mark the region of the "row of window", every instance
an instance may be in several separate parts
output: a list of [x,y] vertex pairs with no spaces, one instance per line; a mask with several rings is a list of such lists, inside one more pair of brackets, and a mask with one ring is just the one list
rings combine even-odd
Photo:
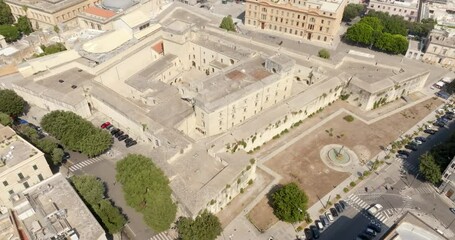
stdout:
[[[19,178],[19,180],[23,180],[25,178],[23,174],[21,172],[17,174]],[[3,184],[5,187],[9,185],[9,184],[6,180],[2,182],[4,183]],[[38,168],[37,165],[33,165],[32,167],[35,171],[39,169]],[[38,176],[41,182],[44,179],[40,179],[43,177],[42,176],[40,173]]]
[[[270,8],[270,13],[272,14],[276,13],[275,14],[279,15],[281,12],[281,16],[284,16],[285,12],[287,17],[292,16],[294,19],[294,13],[292,12]],[[303,4],[301,4],[301,1],[295,2],[297,1],[293,0],[295,5],[296,4],[306,6],[306,1],[303,1]],[[269,9],[265,7],[263,7],[262,6],[261,11],[267,13]],[[329,13],[323,12],[323,15],[326,15],[333,16],[333,13]],[[251,10],[253,9],[252,4],[249,4],[248,9]],[[258,9],[258,5],[254,5],[254,10],[257,11]],[[315,8],[320,9],[320,6],[318,5],[315,6],[317,7]],[[307,7],[311,8],[314,6],[310,5]],[[301,15],[298,15],[298,19],[300,16]]]
[[[411,10],[410,15],[414,15],[415,13],[416,12],[412,11]],[[398,12],[402,12],[402,8],[401,10],[401,8],[398,8]],[[370,8],[374,8],[374,4],[371,4]],[[381,6],[383,7],[381,8],[385,10],[386,8],[386,6]],[[397,8],[394,8],[393,11],[396,12],[397,12]],[[377,5],[377,8],[380,9],[381,7],[380,5]],[[407,13],[408,9],[407,11],[405,8],[403,12],[406,13]],[[391,9],[390,5],[387,9],[387,10],[391,10]]]

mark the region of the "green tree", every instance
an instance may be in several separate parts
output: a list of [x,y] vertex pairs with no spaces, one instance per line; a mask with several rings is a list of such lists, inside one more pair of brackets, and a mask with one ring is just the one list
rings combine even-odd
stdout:
[[16,26],[19,32],[21,32],[26,35],[28,35],[33,32],[32,26],[30,20],[25,16],[20,16],[17,20]]
[[112,143],[112,137],[108,132],[96,127],[90,122],[72,112],[60,111],[54,111],[47,114],[41,119],[41,125],[44,130],[62,142],[68,149],[75,151],[80,151],[90,157],[96,156],[101,154],[111,147]]
[[4,36],[5,37],[5,41],[9,43],[12,42],[13,42],[20,38],[20,34],[17,28],[18,27],[16,27],[12,25],[0,25],[0,34]]
[[374,31],[381,32],[383,31],[384,27],[380,19],[376,17],[367,16],[363,18],[362,18],[360,22],[358,23],[361,23],[369,25]]
[[364,6],[363,4],[357,4],[351,3],[347,5],[344,10],[343,15],[342,21],[346,22],[350,22],[353,19],[358,16],[363,12],[365,7]]
[[177,223],[177,227],[179,235],[179,239],[184,240],[191,240],[195,239],[202,240],[214,240],[221,234],[222,230],[221,224],[219,220],[216,216],[211,213],[205,211],[194,219],[185,217],[180,217]]
[[146,224],[154,230],[158,232],[163,231],[169,228],[171,223],[175,220],[176,212],[176,207],[171,198],[171,190],[169,186],[169,180],[159,168],[148,158],[141,155],[131,154],[117,162],[116,168],[117,172],[116,177],[117,181],[122,184],[125,199],[128,205],[132,207],[137,211],[142,213]]
[[373,34],[374,30],[373,29],[370,25],[363,23],[358,22],[349,28],[348,28],[345,36],[346,38],[347,39],[353,42],[363,44],[365,45],[369,45],[373,43]]
[[0,25],[9,25],[13,24],[14,20],[10,7],[2,0],[0,0]]
[[272,196],[272,206],[274,210],[274,213],[280,220],[292,223],[297,222],[304,220],[305,215],[307,210],[308,198],[306,194],[301,190],[299,188],[296,183],[290,183],[277,190]]
[[229,15],[223,18],[221,23],[219,27],[228,31],[232,31],[235,32],[236,30],[236,28],[231,15]]
[[18,95],[12,90],[4,89],[5,90],[0,90],[0,112],[2,112],[11,116],[14,117],[21,115],[24,111],[26,104],[26,103],[23,98]]
[[330,57],[330,52],[326,49],[322,49],[318,52],[318,56],[325,59],[329,59]]
[[57,143],[52,139],[47,137],[45,138],[33,140],[35,141],[33,142],[36,146],[38,148],[45,153],[50,154],[52,155],[54,150],[57,146]]
[[5,126],[10,126],[12,123],[12,121],[11,117],[7,114],[0,112],[0,124],[1,124]]
[[54,165],[57,165],[61,163],[63,158],[64,152],[61,148],[55,147],[57,148],[54,148],[51,155],[52,157],[52,161]]
[[83,200],[99,219],[101,219],[102,225],[106,228],[108,232],[112,234],[120,232],[123,227],[126,223],[126,220],[124,216],[121,212],[119,208],[115,207],[113,203],[108,200],[104,199],[104,194],[106,190],[102,181],[93,176],[85,175],[76,175],[71,177],[71,181],[74,187]]
[[394,43],[396,47],[395,46],[395,51],[394,53],[398,54],[402,54],[404,55],[407,51],[409,43],[408,39],[405,37],[401,35],[397,34],[396,33],[393,37]]
[[419,166],[419,170],[425,178],[428,181],[434,184],[438,183],[441,179],[441,174],[439,166],[436,163],[434,158],[431,154],[427,152],[419,157],[420,162]]

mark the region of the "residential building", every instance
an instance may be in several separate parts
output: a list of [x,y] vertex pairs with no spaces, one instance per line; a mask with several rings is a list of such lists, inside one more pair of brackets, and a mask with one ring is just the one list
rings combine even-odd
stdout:
[[106,234],[101,226],[66,178],[58,173],[36,185],[25,190],[14,199],[14,205],[13,210],[16,221],[20,223],[21,236],[26,239],[36,240],[45,239],[77,239],[106,240]]
[[20,16],[26,16],[29,18],[34,29],[45,28],[49,28],[53,29],[56,25],[60,26],[61,24],[72,27],[77,26],[76,16],[89,7],[95,5],[93,4],[98,3],[102,0],[57,0],[53,1],[47,0],[38,1],[28,0],[5,0],[5,3],[9,5],[14,18],[16,19]]
[[452,70],[455,69],[455,31],[449,28],[443,28],[437,27],[430,32],[426,45],[425,49],[425,53],[422,59],[422,61],[427,63],[440,65],[441,66]]
[[450,27],[455,27],[455,0],[432,0],[428,1],[424,1],[422,6],[421,15],[422,15],[421,19],[431,18],[437,20],[438,25]]
[[419,21],[418,16],[419,7],[420,1],[418,0],[404,0],[400,1],[396,0],[370,0],[369,2],[368,9],[383,12],[389,13],[391,15],[395,15],[402,16],[405,20],[410,21]]
[[448,198],[455,202],[455,173],[455,157],[454,157],[446,168],[442,174],[441,181],[442,179],[442,183],[440,186],[440,193],[445,195]]
[[11,128],[0,125],[0,206],[12,207],[12,200],[16,198],[17,194],[31,187],[52,176],[52,173],[42,152],[16,134]]
[[324,1],[322,0],[311,1],[303,0],[293,0],[289,1],[283,0],[247,0],[245,6],[245,25],[255,28],[277,32],[295,36],[303,39],[331,44],[338,33],[345,5],[347,1],[343,0]]

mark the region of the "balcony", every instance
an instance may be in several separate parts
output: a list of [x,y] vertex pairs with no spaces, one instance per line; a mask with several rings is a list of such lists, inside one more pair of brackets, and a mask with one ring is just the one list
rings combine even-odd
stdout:
[[19,180],[18,181],[19,184],[21,184],[25,182],[30,179],[30,176],[25,176],[27,177],[24,177]]

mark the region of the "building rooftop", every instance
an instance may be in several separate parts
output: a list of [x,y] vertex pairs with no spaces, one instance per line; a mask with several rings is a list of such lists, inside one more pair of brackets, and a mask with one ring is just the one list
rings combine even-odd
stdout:
[[387,240],[443,240],[448,239],[440,234],[436,231],[429,225],[419,217],[407,211],[384,235],[382,239]]
[[370,2],[379,2],[383,4],[387,4],[396,5],[404,7],[414,8],[418,8],[419,4],[419,1],[417,0],[401,0],[403,1],[397,0],[373,0]]
[[265,61],[262,57],[257,56],[253,58],[235,65],[235,67],[229,68],[207,79],[190,83],[191,86],[198,94],[195,99],[197,105],[211,112],[221,106],[225,106],[225,102],[230,102],[238,100],[241,96],[246,96],[249,92],[256,91],[264,86],[281,79],[278,74],[274,74],[266,70],[263,65]]
[[146,14],[140,9],[138,9],[123,16],[119,19],[121,20],[131,28],[134,28],[139,26],[148,22],[150,22],[151,16],[149,16]]
[[31,9],[34,9],[48,13],[55,13],[57,12],[78,4],[83,2],[86,0],[6,0],[5,2],[21,6],[25,6]]
[[20,137],[9,127],[5,127],[0,124],[0,174],[8,169],[13,167],[22,162],[40,153],[37,149]]
[[79,237],[75,239],[90,239],[97,240],[106,239],[104,230],[81,199],[68,181],[59,172],[53,176],[23,191],[19,200],[15,206],[16,211],[20,220],[22,220],[28,233],[32,239],[49,239],[56,236],[65,234],[72,239],[71,235],[74,234]]
[[208,35],[200,35],[202,36],[192,41],[195,44],[203,46],[209,49],[236,60],[247,59],[253,55],[253,51],[250,50],[239,45],[234,44],[223,39]]
[[88,7],[84,12],[89,14],[97,16],[103,18],[110,18],[116,15],[116,13],[112,11],[101,8],[96,7],[92,6],[90,7]]
[[451,48],[453,48],[455,45],[455,31],[454,31],[450,29],[446,30],[447,29],[433,29],[430,33],[430,43],[444,46]]
[[86,72],[76,68],[74,68],[58,74],[36,81],[31,77],[16,81],[14,84],[20,88],[33,92],[41,97],[54,99],[63,102],[72,106],[74,106],[85,100],[84,91],[84,86],[87,86],[92,78],[93,80],[93,75],[89,74]]
[[13,219],[13,217],[14,217],[10,211],[5,208],[0,210],[0,239],[10,239],[12,240],[17,239],[21,239],[16,225]]

